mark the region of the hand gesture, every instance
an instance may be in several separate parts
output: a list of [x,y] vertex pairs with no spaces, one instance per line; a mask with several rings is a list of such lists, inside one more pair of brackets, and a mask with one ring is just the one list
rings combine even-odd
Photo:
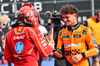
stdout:
[[71,63],[74,64],[78,63],[83,57],[82,54],[78,54],[76,55],[71,59]]

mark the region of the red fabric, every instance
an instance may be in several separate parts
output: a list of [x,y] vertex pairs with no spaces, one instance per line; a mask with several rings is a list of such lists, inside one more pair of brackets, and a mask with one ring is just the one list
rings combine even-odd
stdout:
[[10,31],[6,34],[6,43],[4,53],[4,58],[10,62],[14,63],[15,66],[37,66],[38,62],[37,64],[37,49],[41,55],[41,56],[45,57],[49,55],[53,50],[53,46],[51,45],[47,45],[46,40],[45,42],[44,38],[41,33],[37,28],[28,27],[24,26],[19,26],[15,28]]
[[[37,9],[36,9],[29,3],[27,3],[23,5],[20,9],[18,14],[26,14],[24,15],[29,18],[26,18],[26,20],[27,21],[33,24],[33,27],[38,27],[39,26],[39,22],[38,22],[40,17],[39,12],[38,13]],[[21,22],[19,21],[23,21],[23,18],[20,18],[18,21]],[[18,17],[24,17],[22,15]]]

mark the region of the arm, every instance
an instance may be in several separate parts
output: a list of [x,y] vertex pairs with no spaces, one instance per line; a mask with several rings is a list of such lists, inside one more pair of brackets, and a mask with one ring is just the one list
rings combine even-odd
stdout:
[[44,29],[44,37],[47,37],[48,32],[46,28],[44,27],[43,31]]
[[61,35],[62,32],[60,31],[58,36],[58,40],[57,47],[54,51],[53,53],[58,57],[60,58],[64,56],[63,55],[61,48],[62,50],[62,44],[63,46]]
[[[33,32],[34,33],[30,35],[31,38],[35,45],[35,46],[41,55],[44,57],[48,56],[53,50],[54,48],[54,44],[53,46],[54,41],[52,40],[51,40],[47,42],[45,41],[43,36],[39,30],[37,29],[32,29]],[[49,43],[48,44],[48,42],[49,42]]]
[[86,39],[85,37],[86,43],[89,47],[89,50],[86,51],[80,54],[75,55],[71,60],[72,64],[76,64],[77,63],[83,58],[88,58],[94,56],[98,54],[98,50],[97,46],[98,48],[97,43],[93,35],[93,34],[89,28],[88,27],[86,34]]
[[87,51],[83,53],[83,57],[86,58],[94,56],[98,54],[99,50],[98,51],[98,46],[95,38],[90,28],[87,29],[86,38],[85,37],[86,41],[86,42],[89,47],[89,51],[88,49]]
[[11,53],[8,43],[9,45],[8,40],[9,40],[6,35],[6,39],[4,51],[4,58],[8,61],[12,63],[14,63],[14,57],[12,55],[12,51]]

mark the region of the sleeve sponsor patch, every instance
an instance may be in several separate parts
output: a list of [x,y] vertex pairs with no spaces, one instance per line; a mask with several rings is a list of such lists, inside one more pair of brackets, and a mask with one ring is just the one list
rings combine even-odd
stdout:
[[91,40],[94,41],[96,41],[96,39]]
[[93,41],[93,44],[97,44],[97,42],[95,41]]
[[93,35],[95,34],[91,33],[92,36],[95,36]]

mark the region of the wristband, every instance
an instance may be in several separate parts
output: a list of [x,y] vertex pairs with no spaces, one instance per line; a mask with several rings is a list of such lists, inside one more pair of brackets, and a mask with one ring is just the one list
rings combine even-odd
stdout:
[[86,57],[84,52],[82,53],[81,53],[84,59]]

